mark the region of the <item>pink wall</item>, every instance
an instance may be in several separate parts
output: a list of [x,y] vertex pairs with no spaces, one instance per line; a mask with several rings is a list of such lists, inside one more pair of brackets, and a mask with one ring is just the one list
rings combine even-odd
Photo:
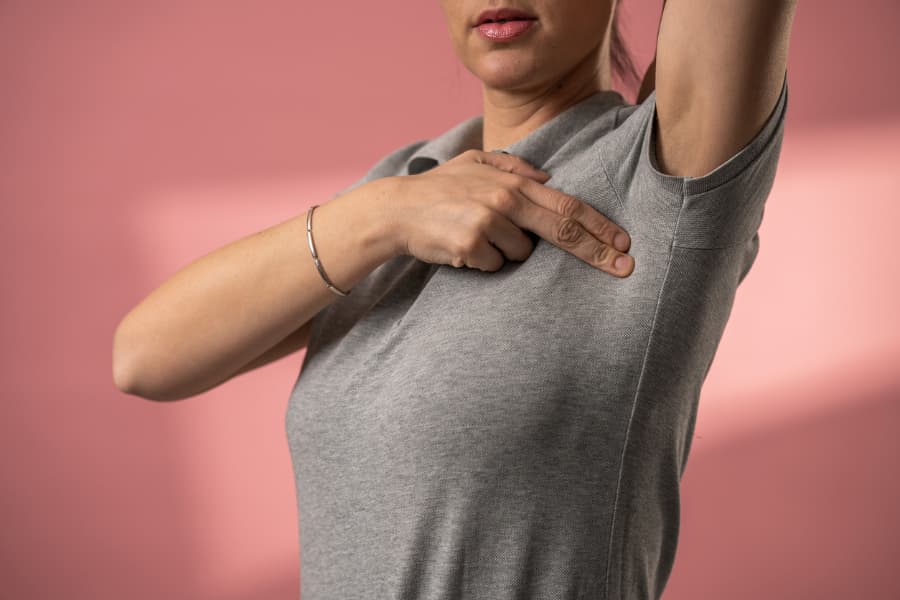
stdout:
[[[481,109],[478,83],[454,60],[437,2],[355,3],[352,10],[322,1],[124,3],[105,0],[70,2],[7,0],[0,5],[0,183],[2,218],[5,412],[0,431],[0,598],[279,599],[296,598],[298,552],[292,473],[283,430],[283,412],[302,357],[298,354],[188,401],[164,405],[120,394],[111,381],[111,339],[122,315],[168,276],[198,256],[327,200],[394,147],[437,134]],[[798,8],[789,69],[791,98],[781,164],[762,227],[760,257],[741,289],[704,393],[685,480],[681,544],[666,598],[900,598],[895,559],[900,552],[900,441],[900,336],[897,229],[900,218],[900,46],[896,34],[900,6],[893,0],[819,1]],[[625,0],[640,68],[649,62],[659,12]]]

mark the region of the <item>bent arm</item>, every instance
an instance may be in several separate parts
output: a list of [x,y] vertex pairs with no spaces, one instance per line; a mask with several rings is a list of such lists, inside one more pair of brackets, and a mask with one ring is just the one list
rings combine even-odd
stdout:
[[664,3],[653,66],[658,129],[656,155],[660,168],[669,175],[698,177],[709,173],[743,148],[760,130],[775,107],[785,79],[789,41],[797,0],[668,0]]
[[[115,384],[123,392],[153,400],[178,400],[204,392],[241,373],[275,360],[306,345],[309,320],[338,297],[325,286],[307,247],[306,210],[301,215],[231,243],[190,263],[152,292],[121,320],[113,337],[113,373]],[[317,253],[330,280],[340,289],[347,290],[396,252],[382,208],[390,196],[389,178],[376,180],[331,200],[315,209],[312,229]]]

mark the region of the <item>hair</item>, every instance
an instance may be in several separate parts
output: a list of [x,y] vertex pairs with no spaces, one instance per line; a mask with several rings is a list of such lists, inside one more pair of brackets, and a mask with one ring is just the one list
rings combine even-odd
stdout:
[[619,18],[621,11],[620,7],[622,0],[619,0],[618,4],[612,18],[612,24],[610,34],[610,59],[613,72],[628,90],[639,88],[642,79],[635,66],[634,62],[621,34]]

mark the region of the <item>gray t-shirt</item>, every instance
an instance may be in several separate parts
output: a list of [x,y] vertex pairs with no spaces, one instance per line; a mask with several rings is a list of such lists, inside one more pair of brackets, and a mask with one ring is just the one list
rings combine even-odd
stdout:
[[[296,478],[301,556],[301,591],[303,600],[369,599],[598,600],[659,598],[673,567],[679,528],[679,484],[688,457],[700,391],[731,310],[736,290],[757,256],[759,227],[779,159],[787,101],[787,76],[777,106],[758,135],[734,156],[703,178],[679,177],[659,172],[654,152],[655,91],[639,105],[628,104],[616,91],[598,91],[504,149],[553,174],[547,185],[580,198],[622,226],[631,235],[635,269],[627,279],[604,273],[539,237],[532,254],[523,262],[509,261],[497,272],[432,264],[404,255],[385,262],[314,317],[309,345],[286,411],[285,425]],[[388,154],[348,190],[379,177],[405,175],[412,159],[428,156],[442,163],[468,148],[481,148],[482,115],[464,121],[434,139],[413,143]]]

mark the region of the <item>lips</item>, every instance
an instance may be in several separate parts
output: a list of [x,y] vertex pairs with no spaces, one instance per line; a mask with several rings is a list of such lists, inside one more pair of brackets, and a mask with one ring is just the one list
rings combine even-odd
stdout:
[[536,20],[536,17],[522,10],[510,8],[503,8],[499,9],[491,9],[483,11],[478,17],[472,27],[477,27],[487,22],[522,20]]

